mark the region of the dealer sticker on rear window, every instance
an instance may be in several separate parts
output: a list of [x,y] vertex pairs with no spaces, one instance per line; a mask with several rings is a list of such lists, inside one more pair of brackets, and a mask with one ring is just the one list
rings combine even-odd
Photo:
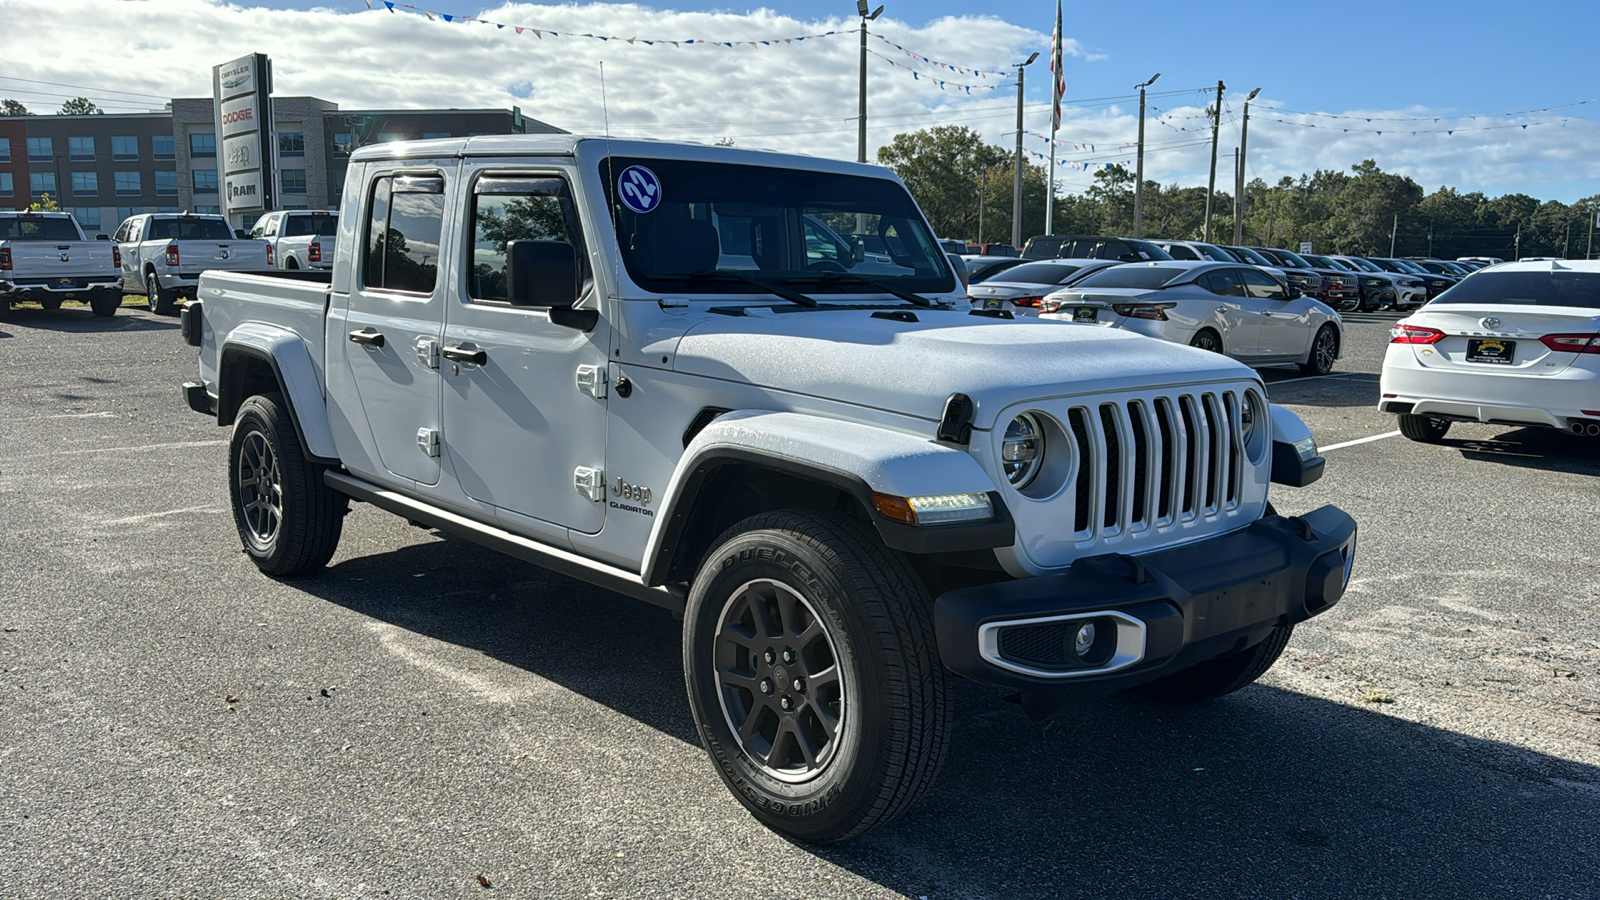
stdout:
[[661,186],[657,177],[649,168],[635,165],[624,170],[618,180],[618,190],[621,200],[627,208],[637,213],[649,213],[659,206],[661,195]]

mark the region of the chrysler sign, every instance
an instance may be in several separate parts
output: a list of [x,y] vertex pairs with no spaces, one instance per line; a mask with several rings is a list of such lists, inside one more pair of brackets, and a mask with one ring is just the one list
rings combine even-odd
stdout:
[[273,134],[270,99],[271,89],[271,63],[264,54],[253,54],[213,68],[216,134],[218,139],[222,210],[228,214],[265,211],[273,208],[272,188],[274,183],[270,138]]

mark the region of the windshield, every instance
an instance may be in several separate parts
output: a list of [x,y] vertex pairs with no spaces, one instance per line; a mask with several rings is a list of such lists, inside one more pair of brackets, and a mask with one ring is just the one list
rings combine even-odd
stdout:
[[161,218],[151,220],[148,240],[232,240],[234,236],[227,223],[219,219],[193,218]]
[[1121,265],[1108,268],[1086,276],[1074,284],[1074,288],[1136,288],[1147,289],[1160,287],[1193,270],[1186,268],[1139,265]]
[[1234,257],[1219,247],[1202,243],[1191,243],[1189,246],[1196,250],[1203,258],[1218,262],[1233,263],[1239,261]]
[[959,286],[943,253],[906,189],[891,180],[785,168],[661,159],[612,158],[599,161],[599,175],[608,187],[622,260],[634,282],[648,291],[682,293],[751,293],[751,285],[736,278],[712,277],[714,272],[732,272],[772,284],[790,284],[807,293],[872,293],[875,289],[840,275],[848,272],[903,291],[947,293]]
[[1243,261],[1256,265],[1277,268],[1278,264],[1257,251],[1247,247],[1230,246],[1225,248],[1239,257]]
[[1047,285],[1061,284],[1070,276],[1081,269],[1082,265],[1075,265],[1055,263],[1026,263],[1007,270],[993,278],[996,282],[1042,284]]
[[1328,268],[1343,271],[1353,271],[1349,265],[1330,257],[1306,256],[1306,259],[1324,268]]
[[1356,257],[1344,259],[1350,265],[1360,271],[1372,273],[1380,273],[1385,271],[1376,265],[1362,258]]
[[318,236],[331,237],[336,235],[338,220],[336,215],[323,214],[301,215],[290,214],[287,218],[283,235],[288,237],[314,235]]
[[1600,309],[1600,273],[1562,271],[1516,272],[1491,272],[1477,273],[1446,290],[1433,300],[1433,304],[1466,303],[1479,303],[1574,307]]
[[1293,267],[1304,268],[1312,268],[1312,265],[1306,260],[1290,251],[1275,249],[1274,253],[1280,257],[1286,265]]
[[14,216],[0,219],[0,240],[11,241],[38,241],[75,242],[83,240],[72,220],[65,217],[48,217]]

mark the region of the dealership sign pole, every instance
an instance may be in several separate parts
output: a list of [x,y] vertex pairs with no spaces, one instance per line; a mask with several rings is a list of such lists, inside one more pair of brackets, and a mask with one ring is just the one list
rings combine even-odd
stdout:
[[275,197],[270,138],[273,134],[271,106],[271,66],[267,56],[257,53],[214,67],[213,74],[216,126],[222,170],[222,193],[223,211],[237,227],[244,223],[243,214],[273,210]]

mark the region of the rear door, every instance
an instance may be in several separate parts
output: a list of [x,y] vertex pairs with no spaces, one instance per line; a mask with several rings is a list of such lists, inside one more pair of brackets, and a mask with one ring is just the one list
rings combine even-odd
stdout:
[[455,173],[456,161],[436,164],[406,160],[374,165],[375,176],[367,185],[366,219],[357,232],[360,238],[344,335],[331,335],[329,353],[343,353],[381,463],[390,475],[422,485],[437,485],[440,473],[441,386],[437,352],[443,329],[446,290],[439,274],[445,234],[445,182]]
[[123,223],[114,237],[114,242],[118,244],[121,260],[124,289],[140,291],[144,290],[142,270],[141,244],[147,217],[131,217]]
[[[1228,267],[1215,269],[1200,276],[1196,281],[1211,293],[1214,303],[1211,312],[1216,317],[1210,320],[1219,323],[1224,352],[1229,356],[1251,358],[1258,355],[1258,342],[1261,318],[1248,308],[1251,302],[1244,280],[1247,269]],[[1201,322],[1209,318],[1200,314]]]

